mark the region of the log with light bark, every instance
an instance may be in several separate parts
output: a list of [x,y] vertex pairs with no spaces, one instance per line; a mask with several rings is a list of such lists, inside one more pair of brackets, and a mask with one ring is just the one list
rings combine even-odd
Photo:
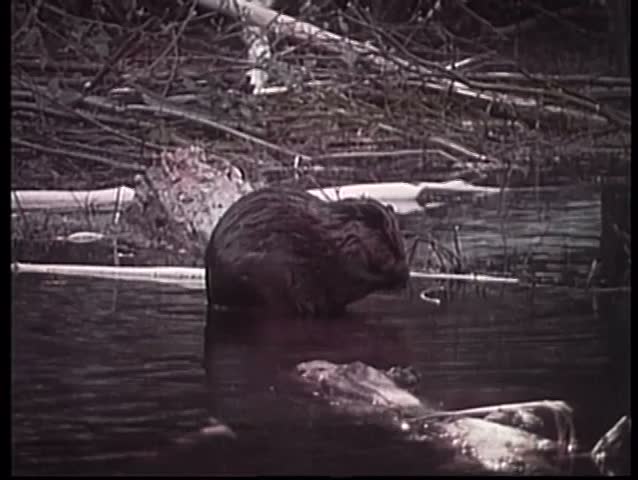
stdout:
[[125,186],[96,190],[15,190],[11,192],[11,212],[39,210],[81,210],[86,209],[111,211],[130,204],[133,200],[134,190]]
[[[428,90],[440,92],[447,92],[490,105],[490,110],[505,116],[518,119],[522,116],[527,116],[528,121],[537,124],[539,120],[539,112],[548,122],[558,118],[568,118],[573,122],[583,122],[587,124],[603,124],[610,123],[629,130],[631,123],[630,119],[623,115],[609,110],[600,104],[567,94],[563,90],[507,88],[502,85],[495,85],[482,82],[471,81],[455,73],[453,69],[447,69],[430,62],[407,60],[395,54],[387,53],[368,43],[362,43],[336,34],[247,0],[197,0],[200,6],[218,11],[270,31],[277,35],[292,38],[300,42],[306,42],[326,51],[342,54],[344,59],[351,58],[353,53],[361,60],[369,63],[384,73],[389,74],[401,71],[420,79],[423,86]],[[541,101],[536,100],[539,95],[546,97]]]

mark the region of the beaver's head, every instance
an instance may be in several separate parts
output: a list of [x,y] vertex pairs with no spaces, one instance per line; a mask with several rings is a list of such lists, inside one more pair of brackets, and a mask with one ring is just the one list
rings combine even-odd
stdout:
[[387,207],[374,199],[348,199],[332,203],[331,208],[334,213],[335,223],[332,227],[337,247],[348,261],[347,270],[360,280],[369,282],[370,287],[374,289],[391,289],[405,287],[409,278],[409,269],[407,264],[403,239],[398,225],[398,221],[391,207]]

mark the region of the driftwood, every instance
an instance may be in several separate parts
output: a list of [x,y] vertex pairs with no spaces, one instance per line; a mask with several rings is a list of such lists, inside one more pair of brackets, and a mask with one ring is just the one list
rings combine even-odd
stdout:
[[431,191],[459,192],[474,194],[495,194],[500,192],[500,188],[475,186],[461,180],[453,180],[446,182],[421,182],[412,184],[408,183],[392,182],[371,184],[353,185],[346,185],[339,187],[326,187],[318,189],[312,189],[308,192],[325,199],[333,200],[366,196],[374,198],[383,202],[390,203],[394,200],[401,201],[405,201],[410,200],[415,201],[426,192]]
[[[381,73],[388,74],[404,71],[420,79],[424,87],[431,90],[449,92],[459,96],[481,101],[492,106],[501,105],[505,106],[504,114],[511,116],[528,112],[528,120],[538,124],[538,112],[543,112],[548,119],[555,116],[562,116],[577,120],[601,124],[609,122],[619,125],[626,129],[630,128],[630,119],[610,112],[599,104],[585,101],[565,93],[548,90],[512,88],[469,80],[461,76],[422,61],[414,62],[396,55],[386,53],[371,45],[358,42],[321,29],[313,25],[274,11],[256,3],[243,0],[197,0],[201,6],[214,9],[243,20],[273,32],[277,35],[288,36],[300,42],[309,42],[320,48],[345,55],[352,52],[360,59],[380,69]],[[575,106],[562,106],[549,104],[554,99],[566,101]],[[535,99],[536,95],[545,95],[549,100],[542,103]],[[447,74],[450,78],[440,78],[442,74]],[[529,97],[514,95],[520,93]]]
[[87,208],[94,210],[118,210],[119,206],[125,206],[132,202],[135,191],[129,187],[121,186],[121,187],[98,190],[82,191],[51,191],[29,190],[11,191],[11,208],[13,212],[36,210],[42,209],[51,210],[81,210]]
[[593,448],[591,454],[599,468],[605,475],[610,476],[623,475],[629,472],[630,468],[631,430],[631,418],[627,416],[622,416],[617,422],[596,444]]
[[[128,281],[143,281],[174,284],[187,288],[203,290],[205,286],[205,270],[201,268],[187,267],[171,267],[155,266],[137,267],[93,265],[47,264],[37,264],[16,262],[11,265],[12,272],[17,273],[46,274],[92,278],[107,278]],[[464,281],[476,283],[518,284],[518,279],[512,278],[503,278],[481,275],[428,274],[421,272],[411,272],[410,276],[414,278],[423,278],[435,280],[447,280]]]
[[[408,442],[424,442],[427,446],[435,445],[455,451],[452,457],[458,462],[459,457],[481,466],[486,472],[518,474],[560,473],[570,463],[560,464],[573,455],[579,455],[601,466],[600,460],[609,455],[609,465],[600,472],[627,471],[630,441],[630,422],[625,416],[605,435],[593,450],[577,452],[577,447],[572,408],[562,400],[544,400],[504,404],[448,411],[436,411],[427,401],[417,397],[398,384],[392,375],[359,361],[345,364],[337,364],[323,360],[314,360],[299,363],[294,370],[300,383],[315,397],[330,404],[333,409],[342,415],[374,424],[401,434]],[[547,416],[555,422],[546,422]]]
[[47,264],[16,263],[11,264],[11,268],[14,273],[44,274],[90,278],[99,278],[129,281],[142,281],[178,285],[185,288],[204,290],[204,270],[200,268],[184,267],[165,267],[161,266],[137,267],[93,265]]

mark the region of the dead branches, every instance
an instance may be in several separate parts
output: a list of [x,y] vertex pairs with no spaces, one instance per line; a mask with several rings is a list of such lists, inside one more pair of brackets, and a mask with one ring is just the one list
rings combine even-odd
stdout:
[[[165,147],[202,142],[211,152],[238,164],[252,177],[291,181],[314,177],[308,186],[369,181],[441,180],[467,174],[489,179],[508,170],[523,174],[554,169],[554,159],[587,158],[591,164],[606,165],[611,157],[630,155],[629,116],[617,107],[629,98],[630,79],[602,75],[529,73],[492,49],[479,48],[447,54],[434,42],[430,26],[437,23],[444,6],[423,20],[413,19],[415,24],[380,27],[365,12],[342,11],[339,18],[351,27],[333,31],[316,26],[311,19],[294,18],[246,1],[199,0],[199,5],[226,13],[239,21],[216,30],[210,27],[210,15],[182,8],[176,18],[147,17],[134,26],[85,20],[56,8],[52,13],[61,26],[44,24],[42,19],[27,11],[16,24],[12,79],[12,129],[17,164],[25,166],[36,153],[45,153],[49,162],[72,163],[80,170],[92,164],[120,172],[121,181],[146,165]],[[245,59],[241,33],[246,25],[254,25],[271,48],[268,58]],[[70,34],[45,57],[27,34],[30,28],[42,28],[42,38],[54,31],[58,42],[74,25],[82,34]],[[255,96],[242,91],[246,74],[251,68],[266,71],[269,84]]]
[[[469,80],[460,73],[408,55],[402,56],[386,52],[368,43],[364,44],[349,38],[343,37],[261,6],[257,3],[244,0],[199,0],[199,4],[229,14],[265,29],[269,29],[276,35],[291,37],[300,42],[310,43],[318,48],[346,56],[354,54],[361,60],[377,68],[383,74],[406,72],[412,77],[421,79],[421,86],[429,90],[444,92],[483,102],[491,109],[494,105],[503,106],[502,112],[510,118],[523,119],[538,123],[537,113],[541,112],[550,119],[556,116],[567,117],[574,121],[583,121],[598,123],[612,122],[622,128],[629,129],[630,120],[607,110],[595,102],[586,102],[567,93],[562,89],[555,90],[525,89],[503,85],[487,84]],[[562,104],[551,104],[555,96],[562,100]]]

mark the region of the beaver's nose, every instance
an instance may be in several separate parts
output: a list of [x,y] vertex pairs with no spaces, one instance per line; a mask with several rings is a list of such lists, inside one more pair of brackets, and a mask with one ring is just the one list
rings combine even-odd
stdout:
[[400,269],[399,277],[403,287],[407,286],[407,284],[410,278],[410,272],[409,267],[406,265]]
[[402,289],[406,287],[410,276],[410,272],[408,267],[404,264],[399,266],[393,270],[390,280],[391,284],[391,288],[398,289]]

